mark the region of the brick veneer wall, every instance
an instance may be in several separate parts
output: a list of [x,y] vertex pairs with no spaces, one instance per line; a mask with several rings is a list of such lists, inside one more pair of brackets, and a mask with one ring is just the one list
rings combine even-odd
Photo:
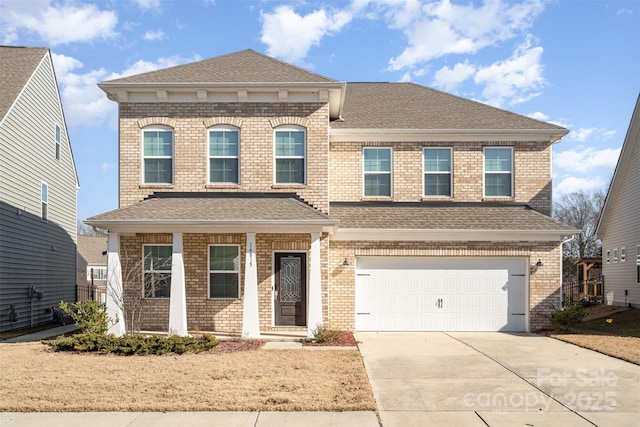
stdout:
[[[533,331],[550,326],[551,305],[560,307],[560,242],[417,242],[357,241],[349,242],[332,240],[329,264],[330,279],[329,290],[329,327],[344,330],[355,330],[355,256],[418,256],[441,257],[528,257],[530,265],[541,259],[545,265],[537,271],[529,275],[529,328]],[[349,267],[342,266],[345,258],[349,261]]]
[[[242,328],[246,240],[246,234],[184,234],[183,239],[187,316],[187,324],[190,331],[215,331],[241,335]],[[258,281],[259,323],[261,332],[289,330],[299,330],[302,328],[285,328],[273,326],[273,252],[306,252],[308,263],[311,238],[309,234],[256,234],[256,253]],[[241,257],[240,274],[241,299],[221,300],[208,299],[208,247],[213,244],[239,244]],[[121,240],[121,253],[123,258],[123,268],[133,268],[138,262],[138,273],[133,274],[127,298],[136,298],[142,294],[142,273],[139,266],[142,256],[142,244],[172,244],[172,234],[139,234],[135,236],[123,236]],[[146,299],[143,304],[141,330],[158,331],[167,331],[169,318],[169,299]],[[321,239],[321,268],[323,317],[326,321],[328,314],[328,238],[324,234]]]
[[[120,157],[119,200],[121,208],[136,203],[155,191],[202,192],[206,191],[273,192],[296,192],[307,201],[324,212],[328,212],[328,162],[329,158],[328,141],[328,104],[313,103],[120,103]],[[307,129],[307,142],[306,185],[274,185],[274,128],[282,125],[299,125]],[[217,124],[229,124],[240,128],[240,185],[208,185],[208,128]],[[174,184],[142,184],[142,128],[152,125],[164,125],[174,128]]]
[[[362,155],[363,147],[392,147],[393,167],[392,172],[393,186],[391,201],[449,200],[463,202],[472,202],[492,199],[483,198],[483,147],[491,147],[504,146],[513,147],[514,157],[514,185],[515,193],[512,201],[529,203],[533,208],[547,215],[551,213],[551,148],[549,143],[531,142],[516,142],[512,143],[498,142],[404,142],[400,143],[374,142],[333,142],[330,147],[330,197],[332,201],[363,201]],[[423,147],[451,147],[453,152],[453,198],[443,198],[423,197]]]

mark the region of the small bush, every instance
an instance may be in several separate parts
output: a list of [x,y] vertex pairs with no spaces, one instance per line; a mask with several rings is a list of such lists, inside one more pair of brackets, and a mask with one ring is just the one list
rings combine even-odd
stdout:
[[188,352],[195,353],[208,350],[219,344],[213,335],[204,335],[198,338],[173,336],[167,337],[152,336],[148,337],[129,335],[118,337],[95,333],[84,333],[43,342],[58,351],[91,352],[109,353],[124,355],[160,355],[169,353],[182,354]]
[[331,330],[321,326],[319,326],[314,330],[313,334],[314,338],[313,340],[317,343],[321,344],[326,343],[330,343],[339,341],[340,337],[340,333],[337,331]]
[[581,304],[574,304],[570,305],[567,305],[561,309],[558,309],[552,306],[551,308],[554,310],[552,315],[551,320],[554,324],[566,327],[574,325],[581,322],[587,314],[584,308]]
[[105,334],[108,328],[108,317],[106,313],[106,307],[95,301],[89,300],[90,301],[72,303],[60,302],[59,307],[70,316],[83,333],[88,333]]

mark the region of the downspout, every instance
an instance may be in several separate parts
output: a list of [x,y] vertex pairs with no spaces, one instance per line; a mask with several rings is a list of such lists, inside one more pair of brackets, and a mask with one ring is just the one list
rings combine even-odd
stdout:
[[575,236],[576,235],[571,235],[570,237],[566,238],[561,241],[560,262],[560,279],[561,277],[560,286],[561,306],[564,306],[563,295],[564,297],[563,288],[563,247],[565,243],[568,243],[574,240]]

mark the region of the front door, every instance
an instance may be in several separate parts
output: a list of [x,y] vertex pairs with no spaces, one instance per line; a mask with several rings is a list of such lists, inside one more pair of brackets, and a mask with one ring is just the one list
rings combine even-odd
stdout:
[[306,326],[306,253],[276,253],[274,270],[275,274],[274,306],[275,312],[275,326]]

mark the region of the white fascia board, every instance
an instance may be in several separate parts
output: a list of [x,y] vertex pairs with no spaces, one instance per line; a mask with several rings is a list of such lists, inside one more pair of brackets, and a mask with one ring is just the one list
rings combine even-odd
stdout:
[[337,227],[337,222],[333,221],[314,222],[310,221],[292,221],[286,222],[278,221],[240,222],[242,221],[224,222],[200,221],[85,221],[92,226],[120,233],[171,233],[175,232],[211,234],[224,233],[244,233],[248,232],[261,233],[308,233],[317,232],[334,233]]
[[506,241],[561,241],[562,237],[573,234],[569,232],[563,232],[552,230],[450,230],[374,229],[351,229],[341,228],[331,236],[331,240],[340,241]]
[[451,141],[459,141],[463,142],[472,141],[480,142],[501,141],[535,141],[557,143],[569,130],[541,129],[520,130],[506,129],[380,129],[339,129],[332,128],[330,132],[330,142],[418,142]]

